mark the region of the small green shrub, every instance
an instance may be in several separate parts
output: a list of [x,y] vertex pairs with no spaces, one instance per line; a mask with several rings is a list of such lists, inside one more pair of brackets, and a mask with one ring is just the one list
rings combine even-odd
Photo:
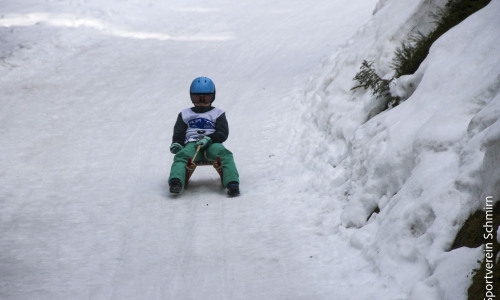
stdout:
[[380,77],[375,71],[373,66],[373,62],[369,62],[364,60],[360,69],[360,72],[355,75],[354,79],[360,83],[351,89],[356,89],[362,87],[366,89],[372,89],[372,95],[379,97],[381,96],[385,96],[386,89],[391,80],[385,80]]
[[487,5],[492,0],[450,0],[444,8],[440,9],[432,16],[436,25],[435,29],[426,35],[419,32],[410,33],[408,39],[402,42],[400,46],[396,50],[391,66],[394,71],[394,76],[390,79],[383,79],[376,74],[372,62],[363,61],[360,70],[353,79],[360,83],[351,89],[352,90],[360,88],[371,89],[373,94],[377,98],[387,102],[386,109],[397,105],[405,99],[391,96],[389,89],[389,85],[391,81],[404,75],[414,74],[424,60],[427,56],[432,45],[440,36],[475,12]]
[[439,8],[436,13],[432,15],[433,23],[437,25],[427,36],[420,32],[410,33],[407,41],[403,41],[400,46],[395,52],[395,56],[393,59],[392,67],[395,72],[396,78],[405,75],[413,74],[428,55],[430,48],[435,41],[450,29],[457,25],[475,12],[487,5],[492,0],[450,0],[443,8]]
[[390,93],[389,85],[393,79],[388,80],[380,77],[376,72],[373,66],[373,62],[369,62],[364,60],[361,67],[359,72],[355,75],[354,79],[360,84],[350,89],[353,90],[360,88],[368,89],[372,91],[371,94],[377,98],[387,102],[386,106],[395,106],[395,103],[399,104],[399,97],[393,97]]
[[419,32],[415,33],[416,34],[411,34],[407,41],[403,41],[400,47],[396,49],[394,58],[392,62],[391,67],[395,72],[395,78],[398,78],[404,75],[413,74],[416,72],[420,65],[427,56],[430,48],[433,42],[431,37],[426,36]]

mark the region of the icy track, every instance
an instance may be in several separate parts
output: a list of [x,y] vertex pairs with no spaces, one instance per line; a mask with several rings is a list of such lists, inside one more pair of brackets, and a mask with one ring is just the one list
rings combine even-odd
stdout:
[[[390,293],[386,284],[348,243],[341,230],[335,236],[325,236],[316,199],[298,191],[308,182],[300,178],[302,168],[287,151],[294,146],[289,128],[299,125],[296,95],[313,68],[348,39],[371,15],[376,1],[316,1],[314,7],[304,1],[176,1],[161,2],[130,0],[111,4],[107,1],[2,1],[0,64],[2,75],[0,86],[1,109],[0,182],[0,299],[372,299]],[[217,98],[214,105],[226,109],[231,131],[227,147],[233,151],[241,175],[242,195],[237,198],[227,198],[213,170],[200,168],[193,176],[190,189],[178,197],[168,195],[166,182],[172,157],[168,150],[175,118],[180,109],[189,106],[188,85],[196,76],[210,76],[217,86]]]

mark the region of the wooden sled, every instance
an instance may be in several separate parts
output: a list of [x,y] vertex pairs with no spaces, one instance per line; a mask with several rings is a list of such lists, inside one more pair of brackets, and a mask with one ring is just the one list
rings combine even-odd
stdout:
[[220,177],[221,183],[223,183],[223,173],[221,161],[219,156],[216,157],[216,161],[202,161],[194,162],[194,157],[195,159],[197,152],[193,158],[189,157],[188,156],[188,161],[186,165],[186,171],[185,184],[184,188],[188,187],[189,180],[191,176],[195,170],[197,166],[208,166],[212,165],[218,173]]

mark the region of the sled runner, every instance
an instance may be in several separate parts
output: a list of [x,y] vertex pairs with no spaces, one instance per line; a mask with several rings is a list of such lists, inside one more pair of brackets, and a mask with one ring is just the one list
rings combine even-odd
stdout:
[[204,160],[196,162],[195,163],[195,159],[200,149],[200,145],[193,157],[194,158],[188,157],[188,161],[186,165],[186,169],[185,188],[187,188],[189,181],[190,178],[197,166],[208,166],[212,165],[218,173],[220,177],[221,183],[223,182],[223,175],[222,164],[219,156],[216,157],[216,161],[212,161]]

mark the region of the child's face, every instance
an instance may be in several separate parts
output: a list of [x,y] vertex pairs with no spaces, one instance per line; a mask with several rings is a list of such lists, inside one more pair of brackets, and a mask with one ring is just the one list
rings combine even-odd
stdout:
[[210,105],[213,100],[213,94],[191,94],[191,99],[192,101],[195,106],[205,107],[210,106]]
[[210,103],[194,103],[195,106],[200,107],[207,107],[211,105]]

